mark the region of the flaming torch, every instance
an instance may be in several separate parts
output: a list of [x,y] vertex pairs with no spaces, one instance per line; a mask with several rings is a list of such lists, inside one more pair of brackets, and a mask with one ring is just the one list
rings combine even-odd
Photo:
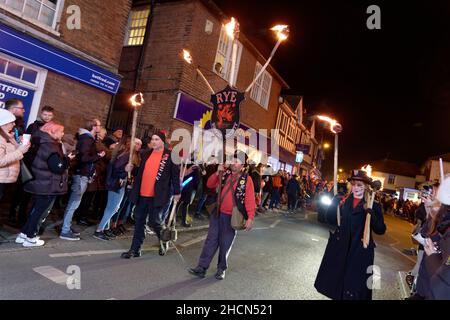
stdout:
[[[142,93],[137,93],[132,96],[129,100],[132,106],[134,111],[133,114],[133,120],[132,125],[131,140],[130,151],[129,160],[128,164],[131,165],[132,163],[135,145],[136,129],[137,125],[138,109],[140,107],[145,103],[144,98]],[[128,173],[128,177],[130,180],[131,176],[131,172]]]
[[239,35],[239,24],[236,20],[236,19],[232,17],[230,22],[229,23],[225,25],[226,32],[228,36],[232,41],[232,55],[231,66],[229,83],[231,87],[235,86],[235,81],[236,65],[238,46],[236,41],[236,37],[237,39]]
[[274,56],[279,47],[283,41],[287,40],[287,39],[289,35],[289,26],[285,25],[278,25],[270,29],[275,32],[276,32],[278,39],[278,41],[273,49],[269,58],[258,74],[253,81],[246,90],[245,92],[249,92],[267,68]]
[[[197,66],[196,70],[197,72],[207,85],[211,93],[214,94],[215,92],[214,90],[206,78]],[[193,61],[193,59],[189,51],[183,49],[183,57],[184,59],[187,63],[192,65]]]

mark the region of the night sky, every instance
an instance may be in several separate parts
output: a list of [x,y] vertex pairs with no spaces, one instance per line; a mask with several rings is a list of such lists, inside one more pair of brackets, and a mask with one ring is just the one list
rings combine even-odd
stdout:
[[[225,13],[238,19],[242,30],[267,56],[276,40],[268,28],[281,22],[291,25],[291,37],[278,51],[273,63],[275,67],[292,88],[292,93],[305,96],[305,107],[309,115],[323,113],[331,115],[342,123],[344,130],[340,137],[340,164],[346,171],[372,161],[387,158],[421,164],[428,157],[450,152],[450,42],[450,1],[302,1],[243,1],[215,0]],[[367,15],[366,10],[371,3],[381,7],[381,30],[369,30],[366,26]],[[332,167],[332,150],[326,152],[325,170]],[[324,141],[333,142],[333,136],[325,130]]]

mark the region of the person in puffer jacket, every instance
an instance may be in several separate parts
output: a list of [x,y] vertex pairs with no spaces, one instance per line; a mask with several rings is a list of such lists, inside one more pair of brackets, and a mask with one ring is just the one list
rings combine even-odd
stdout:
[[16,117],[10,112],[0,108],[0,200],[2,199],[5,188],[9,184],[15,183],[18,178],[20,170],[20,160],[22,160],[25,153],[30,149],[30,143],[23,145],[18,145],[14,139],[13,129],[14,129]]
[[57,196],[66,194],[68,189],[68,170],[70,159],[64,152],[61,140],[64,135],[64,126],[50,121],[34,134],[38,139],[38,145],[34,146],[36,153],[34,157],[30,168],[34,178],[23,186],[25,191],[33,195],[33,207],[29,215],[27,222],[16,239],[16,243],[21,244],[25,247],[37,247],[42,246],[46,243],[36,236],[40,225],[46,218],[52,209]]

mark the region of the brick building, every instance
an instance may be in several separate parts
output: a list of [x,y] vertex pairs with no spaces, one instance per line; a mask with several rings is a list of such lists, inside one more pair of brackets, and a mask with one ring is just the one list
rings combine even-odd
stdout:
[[[120,85],[121,77],[118,70],[127,20],[131,6],[131,0],[95,1],[83,0],[0,0],[0,104],[12,98],[18,98],[22,100],[26,109],[26,121],[29,123],[35,120],[41,107],[45,105],[52,105],[56,110],[56,118],[66,126],[66,132],[73,133],[86,119],[96,117],[106,121],[112,100]],[[81,22],[80,29],[75,25],[77,21]]]
[[[130,123],[131,111],[128,99],[133,92],[140,91],[144,93],[146,102],[140,113],[139,121],[142,130],[151,126],[172,131],[178,128],[192,129],[195,121],[203,120],[203,124],[209,120],[211,107],[210,103],[211,93],[205,83],[195,70],[197,66],[205,76],[215,92],[219,91],[226,87],[230,79],[232,43],[226,35],[223,25],[231,18],[226,16],[211,1],[193,0],[187,1],[135,1],[130,15],[127,35],[125,39],[119,71],[124,77],[109,123],[110,127],[120,125],[125,126]],[[252,90],[246,95],[245,100],[241,105],[241,128],[245,130],[251,128],[256,130],[263,129],[269,130],[267,135],[270,139],[270,129],[275,128],[278,112],[281,91],[290,87],[273,68],[269,67]],[[264,57],[245,35],[245,30],[241,30],[238,42],[237,64],[235,81],[237,89],[244,92],[266,61]],[[183,48],[189,50],[194,60],[192,65],[185,62],[182,55]],[[251,149],[251,157],[256,162],[260,161],[263,155],[256,150]],[[269,158],[269,162],[279,167],[276,159]],[[295,162],[295,154],[291,162]],[[270,141],[268,148],[270,153]]]

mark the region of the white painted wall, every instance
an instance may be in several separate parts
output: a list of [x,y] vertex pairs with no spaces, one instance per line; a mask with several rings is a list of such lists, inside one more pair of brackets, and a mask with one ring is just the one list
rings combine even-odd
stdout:
[[372,176],[377,177],[384,178],[384,182],[383,187],[385,189],[396,190],[402,188],[415,188],[416,179],[415,178],[397,175],[395,175],[395,179],[394,184],[389,184],[389,178],[390,174],[376,171],[372,171]]
[[[439,161],[437,160],[433,160],[431,161],[431,165],[429,181],[440,180],[440,170]],[[450,162],[443,162],[444,172],[444,174],[449,174],[450,172]]]

